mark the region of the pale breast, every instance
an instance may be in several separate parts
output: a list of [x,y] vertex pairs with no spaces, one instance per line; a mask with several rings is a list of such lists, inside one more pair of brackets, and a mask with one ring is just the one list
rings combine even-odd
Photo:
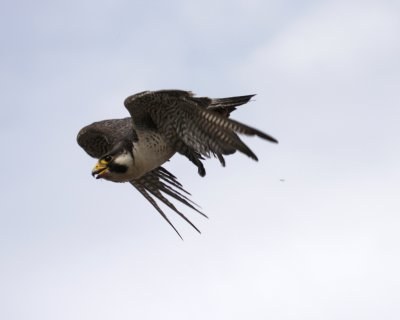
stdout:
[[134,143],[133,150],[134,162],[134,166],[137,171],[138,175],[142,175],[158,167],[164,163],[172,157],[175,152],[165,141],[162,136],[154,132],[150,131],[137,131],[138,138],[138,142]]

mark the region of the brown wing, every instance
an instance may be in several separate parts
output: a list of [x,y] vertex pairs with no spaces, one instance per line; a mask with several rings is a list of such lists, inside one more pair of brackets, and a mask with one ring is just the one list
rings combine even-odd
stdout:
[[256,160],[256,156],[240,139],[237,134],[255,135],[272,142],[278,142],[274,138],[258,130],[233,120],[227,118],[217,112],[212,112],[212,104],[217,111],[220,105],[231,103],[233,108],[250,100],[251,96],[226,98],[222,99],[195,98],[191,92],[175,90],[166,90],[162,91],[147,91],[128,97],[125,101],[125,105],[131,115],[135,127],[149,127],[154,128],[164,135],[168,142],[179,152],[186,154],[185,148],[189,148],[193,151],[204,156],[223,154],[230,154],[238,150]]
[[154,207],[182,239],[181,236],[177,230],[153,198],[154,197],[161,201],[191,225],[194,229],[200,233],[199,229],[164,196],[163,193],[175,199],[201,214],[205,217],[208,217],[196,208],[197,205],[184,195],[190,195],[183,187],[174,175],[162,167],[159,167],[141,177],[141,178],[130,181],[130,182]]

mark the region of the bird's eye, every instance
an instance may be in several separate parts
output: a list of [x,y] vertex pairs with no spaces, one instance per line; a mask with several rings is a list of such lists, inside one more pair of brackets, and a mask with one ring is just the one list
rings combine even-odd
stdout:
[[104,159],[106,162],[110,162],[112,160],[112,156],[110,155],[108,155],[104,157]]

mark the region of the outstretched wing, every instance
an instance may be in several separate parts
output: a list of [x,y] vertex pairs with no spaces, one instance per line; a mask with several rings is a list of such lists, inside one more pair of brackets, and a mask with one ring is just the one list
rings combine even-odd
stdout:
[[92,157],[99,158],[108,152],[114,145],[125,137],[129,136],[134,139],[136,135],[133,126],[131,118],[130,117],[122,119],[113,119],[95,122],[81,129],[77,136],[77,143]]
[[196,208],[197,205],[189,199],[186,195],[190,195],[183,187],[174,175],[162,167],[159,167],[139,178],[131,181],[130,182],[154,207],[170,225],[181,238],[182,238],[178,231],[155,201],[153,197],[154,197],[161,201],[191,225],[194,229],[200,233],[199,229],[164,196],[163,193],[177,200],[206,217],[208,217]]
[[[163,90],[161,91],[147,91],[128,97],[124,103],[132,118],[135,127],[154,128],[164,135],[165,139],[179,152],[190,157],[194,153],[204,156],[230,154],[238,150],[256,160],[256,156],[240,139],[237,134],[254,135],[276,143],[276,139],[267,134],[236,121],[227,118],[221,111],[221,106],[232,104],[233,109],[238,105],[248,102],[252,96],[235,97],[222,99],[196,98],[191,92],[176,90]],[[229,108],[225,108],[229,114]]]

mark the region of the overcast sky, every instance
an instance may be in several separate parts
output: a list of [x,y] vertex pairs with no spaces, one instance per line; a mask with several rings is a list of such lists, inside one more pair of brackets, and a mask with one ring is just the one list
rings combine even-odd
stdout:
[[[400,319],[400,125],[400,5],[398,1],[269,1],[265,0],[219,1],[70,1],[6,1],[2,6],[0,23],[1,45],[0,74],[1,96],[0,141],[2,148],[0,194],[0,318],[9,320],[130,319],[256,319]],[[201,178],[189,160],[177,155],[165,166],[181,180],[210,219],[206,219],[186,208],[180,207],[202,231],[201,236],[171,211],[164,209],[186,240],[182,241],[143,197],[129,185],[96,180],[89,175],[95,162],[75,143],[78,129],[96,120],[128,116],[122,101],[135,92],[169,88],[188,89],[205,96],[220,97],[258,93],[254,100],[233,113],[233,117],[279,138],[279,146],[254,138],[243,138],[260,158],[258,163],[239,153],[228,157],[225,169],[214,158],[206,162],[207,177]]]

